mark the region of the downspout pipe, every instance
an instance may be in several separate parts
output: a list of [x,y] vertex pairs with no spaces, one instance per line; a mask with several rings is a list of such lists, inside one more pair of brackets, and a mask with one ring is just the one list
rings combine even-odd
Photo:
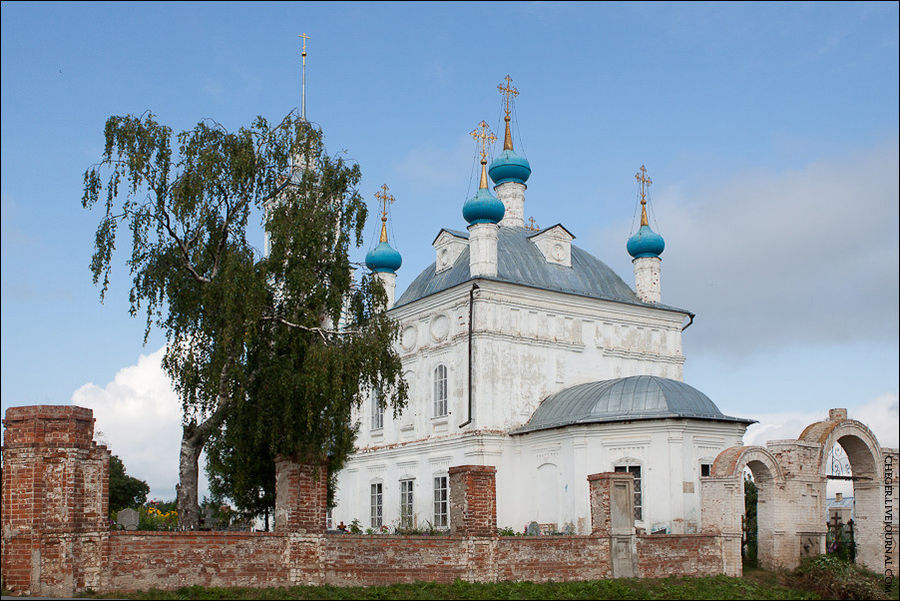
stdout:
[[684,326],[683,327],[681,331],[683,332],[684,331],[693,324],[694,319],[696,315],[692,313],[688,313],[688,314],[690,321]]
[[468,416],[467,420],[459,425],[460,429],[472,423],[473,393],[473,335],[474,297],[475,291],[479,289],[477,283],[473,283],[472,287],[469,292],[469,311],[468,334]]

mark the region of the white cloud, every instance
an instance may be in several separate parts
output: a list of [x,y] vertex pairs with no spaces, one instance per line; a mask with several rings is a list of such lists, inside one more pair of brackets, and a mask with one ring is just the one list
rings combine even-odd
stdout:
[[[806,426],[827,417],[827,409],[820,412],[786,412],[751,415],[743,415],[760,421],[750,426],[744,436],[744,444],[764,446],[768,440],[796,439]],[[897,394],[885,394],[854,408],[848,408],[848,417],[862,422],[873,431],[882,447],[897,447],[900,440],[900,414]],[[829,480],[827,484],[827,496],[832,497],[839,492],[845,495],[853,495],[853,488],[851,482]]]
[[[796,439],[807,425],[827,418],[827,407],[818,412],[784,412],[760,414],[744,414],[743,416],[758,420],[759,423],[751,425],[744,436],[744,444],[764,446],[767,440]],[[848,417],[862,422],[872,430],[882,447],[897,447],[900,437],[898,405],[898,394],[882,394],[874,399],[856,407],[848,408]]]
[[[128,474],[146,481],[151,488],[151,498],[170,500],[175,499],[175,485],[178,480],[178,462],[181,437],[181,405],[161,364],[164,347],[149,355],[141,355],[136,364],[120,369],[113,380],[103,387],[88,382],[72,394],[72,404],[92,409],[96,420],[95,427],[98,439],[109,447],[110,451],[122,459]],[[201,498],[207,493],[201,458]]]
[[[776,172],[763,170],[719,181],[704,188],[685,181],[660,190],[653,201],[659,230],[668,242],[662,265],[662,301],[690,309],[699,315],[691,330],[692,344],[707,351],[735,356],[792,345],[898,340],[898,256],[898,151],[896,141],[864,153],[815,162],[799,169]],[[626,224],[614,223],[600,237],[604,257],[621,251],[621,232],[629,230]]]

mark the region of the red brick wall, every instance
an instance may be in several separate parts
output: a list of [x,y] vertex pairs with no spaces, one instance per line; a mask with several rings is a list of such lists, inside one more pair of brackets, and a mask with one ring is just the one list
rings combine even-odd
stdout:
[[108,538],[108,560],[105,570],[109,580],[103,586],[103,590],[145,590],[150,588],[171,589],[192,585],[234,587],[291,586],[291,562],[285,560],[290,538],[286,535],[274,533],[196,532],[119,532],[111,532]]
[[547,537],[501,537],[496,540],[496,550],[493,562],[496,566],[496,581],[517,581],[521,580],[536,581],[572,581],[608,578],[612,575],[609,559],[609,539],[605,538],[582,536],[549,536]]
[[469,547],[463,537],[423,536],[345,535],[329,535],[322,538],[322,557],[323,581],[327,584],[346,586],[362,586],[421,581],[454,582],[457,578],[467,579],[471,555]]
[[[108,451],[92,443],[93,419],[90,411],[72,406],[12,408],[7,412],[2,495],[2,576],[4,585],[16,593],[69,596],[88,587],[100,592],[176,588],[192,585],[211,586],[370,585],[420,581],[586,580],[611,577],[610,536],[536,537],[496,537],[495,467],[489,466],[458,466],[450,468],[451,522],[456,535],[427,537],[323,535],[327,479],[324,466],[303,465],[283,460],[277,464],[277,533],[196,532],[109,532],[106,520],[108,505]],[[648,577],[722,573],[721,544],[718,535],[658,535],[636,537],[639,574]],[[595,531],[611,533],[609,489],[623,474],[605,474],[591,479],[592,514],[596,513]]]
[[724,573],[722,537],[705,534],[655,534],[636,536],[639,577],[656,578],[677,575],[704,576]]

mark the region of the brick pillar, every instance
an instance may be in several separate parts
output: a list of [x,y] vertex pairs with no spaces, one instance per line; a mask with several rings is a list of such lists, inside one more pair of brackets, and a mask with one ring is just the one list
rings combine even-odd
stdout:
[[107,534],[109,454],[105,447],[93,444],[93,420],[92,410],[69,405],[10,407],[3,422],[6,428],[3,447],[2,500],[2,578],[5,586],[16,593],[35,595],[72,596],[75,591],[100,586],[102,558],[102,538]]
[[497,531],[496,508],[496,466],[464,465],[449,467],[450,505],[450,520],[451,534],[466,536],[495,536]]
[[280,456],[275,460],[276,474],[276,488],[275,519],[274,531],[279,532],[314,534],[324,533],[326,529],[327,483],[328,477],[326,464],[322,463],[315,464],[299,462],[292,458]]
[[774,519],[775,524],[773,562],[767,569],[778,567],[790,570],[798,566],[802,558],[825,553],[826,532],[825,515],[826,478],[817,470],[823,445],[800,440],[792,441],[778,440],[768,442],[766,447],[775,457],[784,474],[785,481],[784,488],[778,491],[773,500],[775,504]]
[[590,501],[592,536],[609,538],[609,554],[611,571],[614,578],[633,577],[637,576],[636,563],[637,559],[634,520],[634,483],[633,474],[626,472],[607,472],[588,475]]
[[[701,530],[706,533],[720,535],[722,543],[723,574],[740,577],[742,573],[742,520],[745,510],[741,477],[735,476],[725,476],[723,477],[700,477],[701,499]],[[766,490],[771,489],[770,485]]]

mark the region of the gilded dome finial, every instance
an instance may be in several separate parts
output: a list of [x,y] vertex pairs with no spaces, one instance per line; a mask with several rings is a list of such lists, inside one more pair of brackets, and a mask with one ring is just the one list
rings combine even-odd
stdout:
[[306,40],[311,38],[304,33],[297,36],[302,39],[302,50],[301,54],[302,58],[301,97],[301,119],[306,122],[306,88],[305,84],[306,62],[306,58],[307,54],[306,49]]
[[481,141],[481,162],[482,168],[479,189],[488,189],[487,168],[486,169],[487,162],[487,145],[493,143],[498,138],[489,130],[489,126],[484,120],[469,134],[475,139]]
[[646,198],[646,189],[652,184],[652,180],[646,176],[646,169],[644,165],[641,165],[639,172],[635,174],[635,178],[641,185],[641,204],[642,210],[640,226],[649,226],[646,208],[647,201]]
[[381,212],[382,228],[379,242],[387,242],[387,235],[386,226],[388,207],[391,204],[395,203],[395,198],[388,193],[389,188],[385,183],[380,187],[380,191],[375,193],[375,197],[380,201],[382,207]]
[[505,97],[505,127],[504,150],[513,150],[513,146],[510,125],[510,105],[511,97],[517,96],[519,94],[518,90],[510,85],[512,80],[508,74],[505,78],[506,84],[505,88],[502,84],[498,84],[498,89]]

